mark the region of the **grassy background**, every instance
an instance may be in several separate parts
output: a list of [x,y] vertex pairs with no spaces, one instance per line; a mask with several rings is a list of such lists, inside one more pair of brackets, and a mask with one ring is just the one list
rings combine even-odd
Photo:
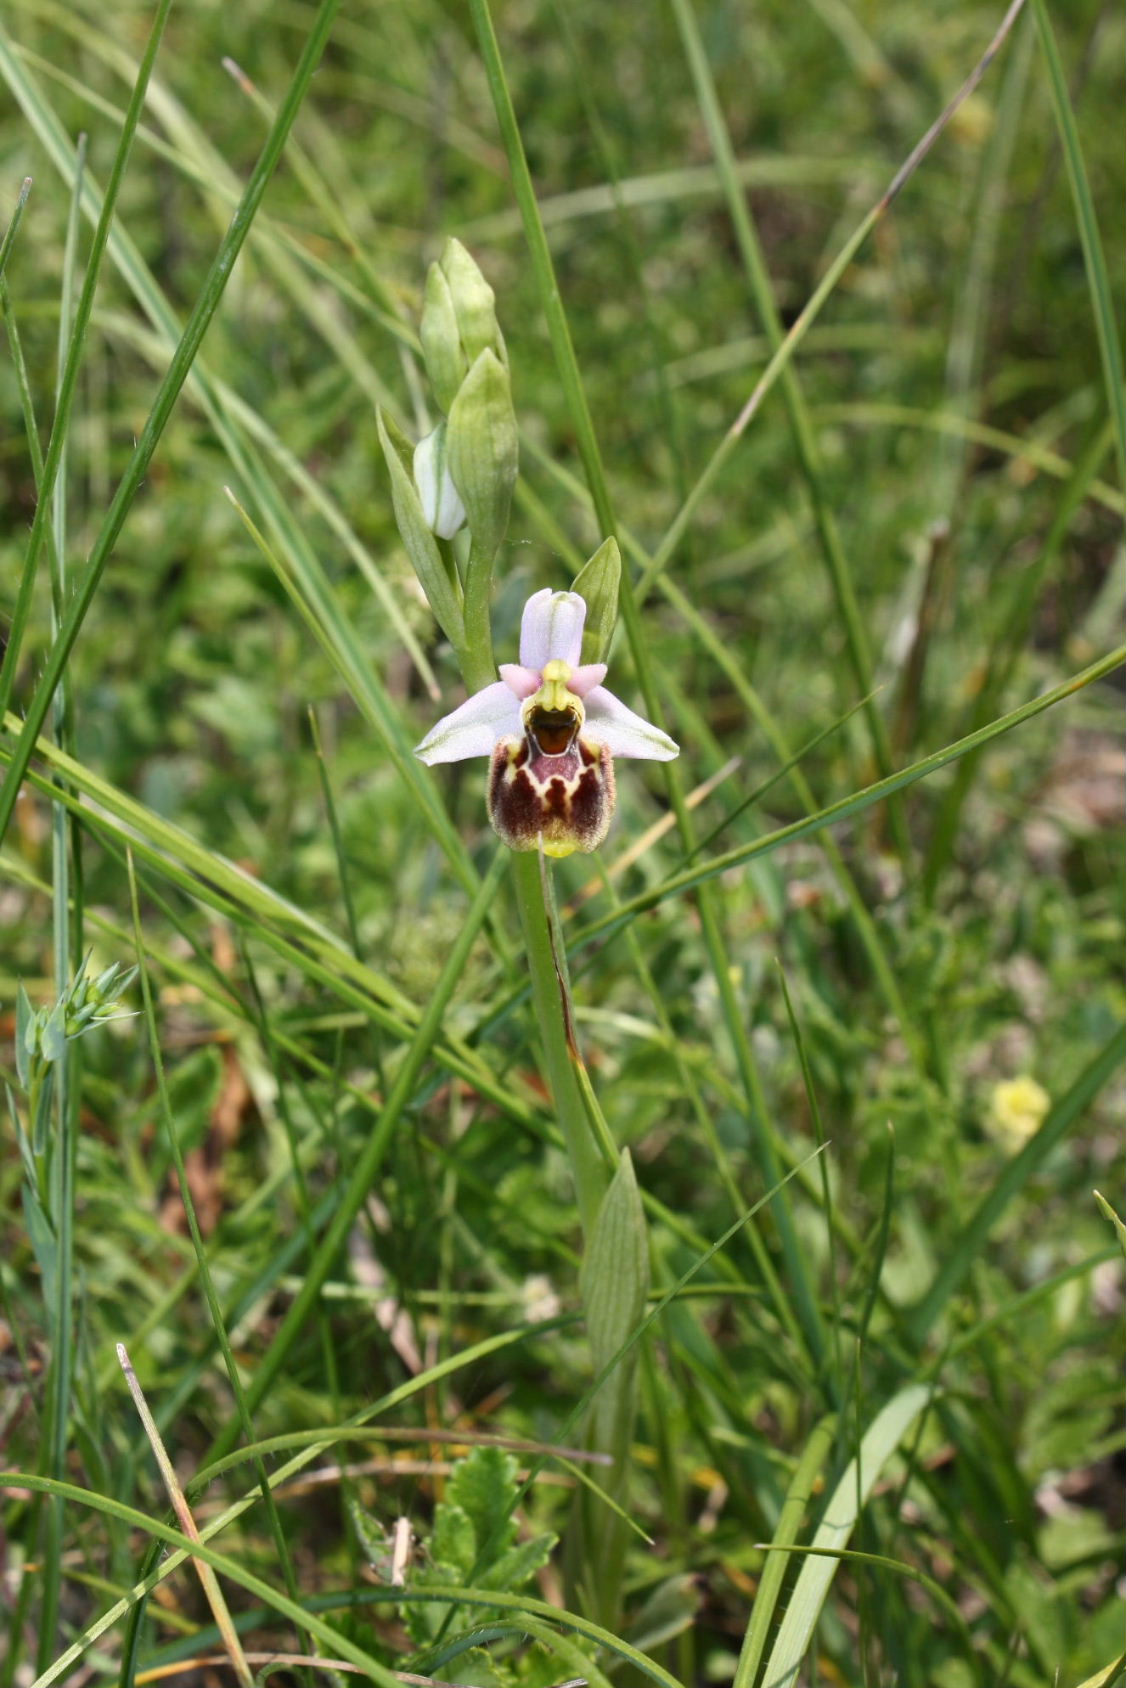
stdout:
[[[553,356],[468,11],[426,1],[342,9],[237,267],[116,543],[67,668],[69,784],[89,801],[68,881],[85,910],[70,953],[135,960],[125,842],[132,842],[152,1011],[72,1045],[61,1125],[43,1164],[74,1165],[74,1200],[56,1190],[55,1233],[34,1251],[10,1120],[0,1168],[4,1461],[162,1516],[163,1498],[112,1354],[125,1341],[184,1478],[238,1425],[175,1179],[174,1120],[225,1330],[247,1386],[273,1351],[278,1372],[252,1416],[261,1437],[331,1425],[415,1379],[381,1424],[556,1438],[591,1379],[577,1308],[575,1210],[537,1065],[510,898],[502,886],[317,1310],[276,1349],[287,1307],[384,1105],[491,854],[479,764],[429,774],[404,758],[459,686],[400,548],[374,428],[377,402],[417,432],[425,417],[411,342],[427,262],[456,233],[496,287],[523,437],[522,482],[495,589],[496,649],[510,658],[528,592],[566,584],[600,537],[584,493],[575,418]],[[884,1566],[842,1564],[802,1682],[1079,1684],[1121,1648],[1122,1443],[1113,1334],[1122,1316],[1122,1260],[1090,1190],[1121,1185],[1120,754],[1116,686],[1103,680],[881,805],[730,868],[703,890],[657,895],[689,854],[657,770],[621,767],[619,818],[602,858],[564,863],[569,935],[647,892],[654,906],[574,954],[579,1033],[603,1111],[649,1198],[656,1285],[666,1290],[765,1188],[762,1140],[786,1170],[828,1137],[831,1149],[789,1187],[797,1255],[758,1217],[660,1317],[645,1362],[634,1513],[652,1539],[631,1557],[624,1622],[682,1683],[730,1680],[790,1478],[823,1415],[837,1413],[820,1477],[831,1486],[883,1403],[914,1380],[942,1390],[865,1513],[851,1545],[929,1574],[962,1615]],[[696,813],[701,863],[830,805],[1058,685],[1111,648],[1119,612],[1122,492],[1091,284],[1037,20],[1029,13],[834,291],[794,363],[816,457],[804,466],[777,386],[711,486],[643,606],[644,635],[688,790],[719,777]],[[676,14],[514,0],[495,20],[612,498],[639,578],[770,355]],[[168,21],[86,336],[64,463],[66,569],[78,576],[314,21],[309,5],[177,3]],[[699,5],[694,18],[784,325],[984,50],[1000,19],[992,6],[731,4]],[[35,180],[5,275],[42,447],[91,227],[67,243],[75,174],[60,143],[88,134],[86,193],[106,187],[152,8],[18,0],[0,28],[0,194]],[[447,1451],[423,1440],[397,1474],[386,1451],[338,1447],[337,1479],[279,1504],[281,1546],[258,1502],[217,1545],[304,1603],[369,1584],[347,1503],[427,1533]],[[126,1522],[22,1496],[5,1505],[6,1683],[50,1662],[135,1580],[145,1544]],[[1124,240],[1119,107],[1123,19],[1082,0],[1052,18],[1119,319]],[[0,855],[3,1001],[53,1002],[63,895],[42,784],[17,806]],[[12,616],[37,495],[15,357],[0,361],[3,614]],[[177,1641],[206,1652],[209,1616],[185,1571],[146,1606],[136,1677]],[[994,1086],[1027,1073],[1047,1089],[1053,1111],[1023,1151],[989,1127]],[[51,639],[49,570],[42,558],[12,700],[27,709]],[[385,1664],[408,1656],[402,1629],[337,1601],[332,1622]],[[74,1287],[71,1377],[52,1366],[51,1260]],[[842,621],[823,535],[830,523],[859,609],[860,646]],[[567,1490],[537,1482],[520,1507],[537,1528],[564,1526]],[[73,1681],[126,1677],[118,1629],[86,1655]],[[439,1376],[430,1369],[530,1321],[525,1336]],[[268,536],[281,576],[250,541],[225,485]],[[612,681],[636,705],[638,681],[622,642]],[[270,1644],[293,1633],[260,1611],[251,1628]],[[171,1105],[161,1106],[149,1030],[155,1031]]]

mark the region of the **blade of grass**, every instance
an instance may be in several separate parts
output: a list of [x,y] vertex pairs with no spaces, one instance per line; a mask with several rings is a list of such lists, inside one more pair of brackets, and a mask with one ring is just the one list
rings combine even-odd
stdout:
[[[823,561],[844,629],[846,645],[858,693],[865,699],[864,711],[877,767],[882,776],[891,772],[891,751],[886,725],[872,691],[872,658],[849,564],[825,487],[816,439],[798,377],[792,364],[781,370],[780,379],[793,442],[810,504]],[[773,353],[782,345],[784,334],[772,284],[747,198],[736,174],[734,155],[691,0],[670,0],[694,87],[697,101],[724,192],[726,206],[751,293]],[[900,804],[893,802],[888,811],[898,855],[906,864],[911,858],[910,844]]]
[[[488,0],[470,0],[470,10],[524,227],[531,265],[594,509],[599,534],[604,538],[617,535],[617,526],[597,440],[509,89]],[[764,1184],[780,1192],[772,1210],[792,1286],[799,1324],[816,1369],[825,1349],[818,1304],[779,1174],[780,1165],[753,1049],[733,984],[731,963],[710,892],[703,888],[697,898],[702,929],[727,1031],[746,1096],[748,1128]],[[661,727],[664,709],[629,570],[621,571],[619,608],[649,718]],[[677,761],[662,763],[662,771],[685,851],[695,848],[695,831]]]
[[1055,118],[1059,129],[1074,205],[1097,332],[1108,406],[1114,427],[1120,482],[1126,490],[1126,385],[1123,381],[1121,349],[1105,260],[1076,122],[1046,0],[1032,0],[1033,14],[1047,68]]
[[760,1578],[734,1678],[732,1688],[754,1688],[788,1563],[787,1549],[793,1547],[816,1483],[831,1452],[836,1435],[837,1421],[833,1414],[820,1421],[810,1433],[789,1484],[781,1513],[770,1544],[772,1549]]
[[693,486],[638,583],[638,601],[643,600],[654,578],[666,568],[699,506],[809,330],[869,234],[887,214],[895,200],[934,145],[956,112],[978,86],[1023,8],[1025,0],[1013,0],[988,47],[960,89],[910,153],[879,200],[863,218],[831,264],[771,358],[747,400]]
[[904,1389],[882,1408],[865,1433],[856,1459],[851,1461],[832,1493],[811,1547],[832,1552],[831,1558],[810,1557],[800,1571],[765,1669],[763,1680],[770,1688],[791,1688],[812,1640],[814,1631],[838,1565],[836,1550],[844,1547],[879,1474],[930,1399],[929,1388],[915,1384]]
[[[42,1448],[48,1474],[65,1476],[70,1429],[74,1339],[73,1322],[76,1166],[78,1130],[79,1050],[70,1040],[54,1068],[55,1139],[50,1158],[50,1215],[57,1254],[55,1273],[56,1301],[50,1311],[51,1347],[47,1418],[49,1429]],[[58,376],[55,428],[60,431],[56,479],[50,494],[50,516],[44,520],[44,532],[50,534],[51,631],[56,634],[67,592],[65,552],[67,511],[66,464],[67,417],[65,385],[76,267],[80,203],[86,151],[85,137],[79,137],[64,248],[58,323]],[[71,870],[74,865],[74,924],[81,942],[79,828],[64,803],[51,804],[52,943],[55,999],[61,1001],[72,983]],[[41,1669],[55,1645],[59,1626],[65,1517],[61,1502],[48,1506],[44,1542],[43,1599],[39,1614],[38,1664]],[[74,724],[71,689],[65,674],[52,705],[52,731],[63,752],[73,750]],[[39,505],[47,501],[47,467],[39,469]],[[38,554],[32,551],[25,560],[24,575],[34,577]]]
[[[289,1355],[360,1210],[370,1194],[376,1174],[437,1037],[445,1011],[464,970],[468,955],[484,922],[508,864],[508,851],[499,848],[442,970],[378,1122],[367,1139],[317,1251],[306,1267],[302,1286],[281,1323],[246,1392],[246,1409],[249,1414],[257,1409]],[[209,1458],[217,1458],[231,1446],[237,1428],[230,1426],[215,1439]]]
[[[213,1337],[222,1357],[243,1436],[247,1442],[253,1440],[253,1426],[208,1261],[166,1078],[150,980],[145,960],[138,889],[131,852],[126,854],[133,924],[134,948],[142,996],[143,1013],[165,1134],[170,1146],[181,1198],[196,1261],[196,1269],[210,1315]],[[269,1526],[289,1597],[296,1603],[298,1598],[297,1579],[281,1521],[269,1487],[265,1467],[259,1460],[256,1470]],[[158,1438],[152,1444],[167,1484],[168,1480]],[[141,1405],[135,1390],[131,1366],[125,1373],[140,1413]],[[124,1350],[119,1343],[119,1358],[125,1367]],[[180,1520],[186,1529],[188,1514]],[[154,1423],[150,1437],[157,1432]],[[148,1418],[143,1418],[148,1433]]]
[[[35,743],[110,556],[207,329],[221,301],[226,285],[325,45],[339,0],[322,0],[285,100],[196,302],[133,453],[72,596],[58,637],[53,641],[44,669],[26,710],[26,718],[0,790],[0,839],[5,835]],[[72,335],[73,357],[68,360],[69,392],[77,379],[80,346],[88,323],[95,285],[132,136],[131,129],[119,145]],[[130,109],[134,128],[170,0],[162,0]],[[63,440],[59,414],[45,461],[44,480],[36,515],[41,527]],[[39,545],[34,526],[29,553]]]
[[[117,1343],[117,1356],[135,1407],[144,1429],[182,1531],[189,1539],[198,1544],[201,1538],[172,1462],[164,1445],[124,1345]],[[194,1559],[204,1594],[226,1648],[228,1659],[242,1688],[253,1688],[254,1680],[214,1570],[206,1561]],[[293,1589],[289,1598],[296,1603]],[[151,1001],[147,1006],[151,1014]]]
[[1005,1166],[997,1180],[970,1217],[960,1235],[945,1252],[942,1263],[927,1291],[910,1314],[910,1328],[920,1347],[927,1338],[939,1316],[971,1268],[1003,1213],[1040,1167],[1126,1057],[1126,1030],[1119,1029],[1110,1037],[1064,1095],[1055,1104],[1036,1133]]

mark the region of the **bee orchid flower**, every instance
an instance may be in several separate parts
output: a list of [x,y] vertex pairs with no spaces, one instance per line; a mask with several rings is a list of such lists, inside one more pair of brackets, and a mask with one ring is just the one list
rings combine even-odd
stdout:
[[577,593],[544,590],[530,597],[522,615],[519,664],[500,665],[500,680],[484,687],[434,726],[415,751],[429,765],[482,756],[491,757],[487,801],[491,824],[504,843],[514,850],[542,849],[549,857],[596,850],[606,836],[615,802],[613,756],[669,761],[678,755],[678,747],[663,731],[638,716],[602,685],[607,666],[579,662],[587,604]]

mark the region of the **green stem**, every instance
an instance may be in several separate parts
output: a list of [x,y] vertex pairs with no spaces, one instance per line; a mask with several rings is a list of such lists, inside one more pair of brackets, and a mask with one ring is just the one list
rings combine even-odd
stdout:
[[492,682],[496,677],[493,655],[490,613],[490,594],[493,560],[474,542],[471,546],[465,574],[464,617],[464,647],[460,653],[464,677],[471,693]]
[[566,1004],[565,987],[551,939],[548,910],[545,904],[545,885],[550,887],[548,864],[542,879],[539,855],[523,853],[513,855],[513,873],[530,974],[532,1003],[543,1046],[545,1072],[561,1134],[564,1139],[573,1174],[584,1240],[588,1245],[609,1178],[588,1118],[576,1070],[577,1058]]

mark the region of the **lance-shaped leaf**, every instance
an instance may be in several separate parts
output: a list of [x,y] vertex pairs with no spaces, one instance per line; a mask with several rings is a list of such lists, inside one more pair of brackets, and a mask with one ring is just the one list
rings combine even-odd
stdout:
[[410,560],[437,621],[455,649],[460,649],[464,641],[464,622],[459,588],[448,573],[436,540],[427,522],[413,477],[413,449],[391,418],[378,411],[377,420],[380,440],[390,475],[393,506],[397,525]]
[[572,586],[572,591],[584,599],[587,609],[582,644],[582,661],[587,664],[604,662],[608,654],[617,618],[621,567],[620,551],[616,539],[610,536],[596,551],[581,569]]
[[[625,1150],[600,1207],[581,1272],[581,1289],[595,1372],[616,1361],[594,1398],[588,1430],[589,1446],[612,1457],[610,1472],[599,1475],[600,1485],[619,1504],[625,1497],[636,1400],[637,1349],[620,1352],[645,1317],[649,1283],[648,1244],[644,1214],[630,1156]],[[628,1525],[621,1516],[587,1493],[580,1500],[578,1583],[593,1615],[608,1627],[617,1619]]]

